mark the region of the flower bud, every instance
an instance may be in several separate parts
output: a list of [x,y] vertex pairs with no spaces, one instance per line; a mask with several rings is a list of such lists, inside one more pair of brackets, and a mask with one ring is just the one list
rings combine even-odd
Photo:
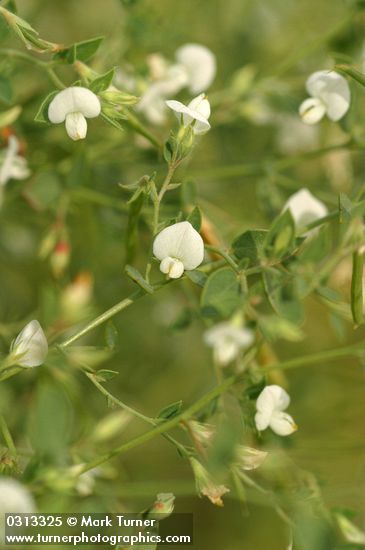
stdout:
[[151,519],[156,519],[160,520],[169,517],[172,513],[174,509],[174,505],[175,497],[173,493],[159,493],[155,502],[152,506],[146,513],[146,518]]
[[194,458],[190,458],[190,462],[194,472],[197,490],[199,495],[206,496],[215,506],[223,507],[222,496],[230,491],[229,489],[223,485],[217,485],[212,478],[209,473],[205,468],[199,461]]
[[68,241],[64,240],[60,240],[56,245],[50,257],[50,261],[52,272],[57,279],[63,275],[65,270],[69,263],[70,257],[70,245]]
[[253,448],[247,446],[239,445],[236,450],[236,460],[235,465],[238,469],[247,470],[252,470],[256,469],[261,466],[268,454],[267,452],[263,451]]
[[42,365],[48,353],[48,345],[47,340],[42,328],[37,320],[33,320],[28,323],[20,333],[12,344],[10,352],[11,363],[26,367],[34,367]]

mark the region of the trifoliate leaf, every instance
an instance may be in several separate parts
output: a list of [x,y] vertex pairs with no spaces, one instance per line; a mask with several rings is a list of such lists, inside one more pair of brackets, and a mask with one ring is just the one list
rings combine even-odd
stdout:
[[240,285],[236,274],[229,268],[221,268],[210,275],[204,287],[201,298],[201,307],[203,315],[207,317],[214,318],[221,317],[226,318],[233,314],[239,306],[241,302]]

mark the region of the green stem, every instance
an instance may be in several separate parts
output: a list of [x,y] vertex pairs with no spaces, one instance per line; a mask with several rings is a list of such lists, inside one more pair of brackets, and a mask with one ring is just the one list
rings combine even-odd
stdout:
[[[245,373],[240,373],[236,375],[228,378],[222,383],[203,396],[183,412],[175,417],[157,426],[153,429],[135,438],[85,465],[80,472],[80,474],[90,470],[104,463],[117,456],[125,453],[151,440],[158,435],[161,435],[174,428],[181,422],[187,420],[210,403],[213,400],[230,389],[235,384],[241,380]],[[307,355],[306,356],[283,362],[262,369],[262,372],[266,373],[276,369],[286,370],[306,365],[312,365],[343,357],[358,356],[364,349],[364,344],[360,343],[352,346],[343,347]],[[247,365],[252,357],[252,356],[246,359]]]
[[160,141],[139,121],[137,117],[130,112],[128,112],[126,122],[131,128],[144,137],[155,147],[160,151],[162,149],[162,145]]
[[220,248],[209,245],[205,245],[206,250],[207,250],[214,253],[219,255],[223,258],[225,259],[225,260],[236,273],[239,274],[241,273],[238,266],[231,256],[226,252]]
[[80,330],[59,345],[62,348],[66,348],[77,340],[102,324],[114,316],[128,307],[145,294],[142,290],[138,290],[132,294],[103,313]]
[[49,66],[46,69],[47,74],[50,79],[55,86],[61,90],[66,88],[66,86],[59,78],[55,72],[54,69]]
[[47,68],[49,64],[48,62],[40,60],[34,57],[29,54],[22,51],[8,48],[0,48],[0,55],[12,58],[17,58],[26,62],[32,63],[33,64],[43,69]]
[[[135,409],[126,404],[114,396],[101,384],[96,380],[95,374],[84,371],[84,372],[87,377],[102,394],[109,400],[122,409],[128,412],[132,415],[150,424],[150,425],[157,426],[159,423],[154,420],[154,419],[144,415]],[[189,454],[184,445],[179,442],[168,434],[162,434],[167,440],[174,444],[177,448],[184,456],[188,456]]]

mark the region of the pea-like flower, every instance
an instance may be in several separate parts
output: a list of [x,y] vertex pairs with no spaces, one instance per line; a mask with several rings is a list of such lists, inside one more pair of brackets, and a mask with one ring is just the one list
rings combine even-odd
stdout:
[[290,404],[290,397],[284,389],[277,385],[270,385],[265,387],[259,396],[256,402],[256,406],[257,412],[255,416],[255,421],[257,430],[262,431],[270,427],[277,435],[286,436],[291,434],[297,430],[297,427],[292,417],[288,414],[284,412]]
[[195,134],[202,134],[206,132],[210,129],[210,125],[208,121],[211,111],[209,102],[205,95],[206,94],[200,94],[191,101],[187,106],[180,102],[175,100],[166,101],[166,105],[173,111],[184,127],[191,126]]
[[299,113],[304,123],[311,124],[315,124],[321,120],[325,114],[331,121],[338,121],[345,115],[349,108],[350,104],[350,89],[346,79],[339,74],[333,71],[317,71],[310,76],[306,82],[306,89],[311,97],[302,102],[299,109]]
[[12,360],[12,364],[17,364],[24,367],[34,367],[42,365],[48,353],[48,345],[46,337],[41,326],[37,320],[31,320],[23,329],[12,344],[10,352],[10,356]]
[[[283,210],[289,209],[297,228],[300,229],[313,222],[324,217],[328,214],[328,210],[325,204],[319,200],[307,189],[303,188],[290,197],[284,206]],[[308,234],[312,233],[311,230]]]
[[199,234],[188,221],[183,221],[172,225],[162,230],[156,237],[153,244],[153,253],[157,259],[161,260],[160,267],[161,272],[173,279],[180,278],[183,274],[184,270],[192,270],[198,267],[202,262],[204,258],[204,245],[203,240]]
[[[139,111],[143,112],[147,119],[154,124],[164,124],[166,116],[166,100],[170,99],[182,89],[186,86],[192,94],[197,94],[206,91],[211,84],[216,74],[216,60],[214,55],[209,49],[202,45],[191,43],[182,46],[176,51],[175,55],[176,61],[171,63],[159,54],[153,54],[149,56],[147,60],[150,70],[151,83],[147,87],[142,96],[136,108]],[[133,90],[138,93],[137,89]]]
[[166,71],[164,75],[149,86],[143,95],[137,106],[137,110],[143,112],[148,120],[154,124],[160,125],[165,122],[166,104],[166,99],[172,97],[184,87],[187,81],[187,76],[185,70],[178,65],[171,65]]
[[66,129],[67,133],[71,139],[76,140],[85,139],[87,132],[87,123],[86,118],[93,118],[98,116],[101,111],[101,105],[99,99],[93,92],[88,89],[83,87],[73,86],[60,91],[53,99],[50,104],[48,110],[48,114],[49,120],[53,123],[60,123],[65,122]]
[[207,345],[213,349],[213,356],[215,362],[223,367],[226,366],[239,356],[240,352],[251,345],[254,341],[254,337],[251,331],[245,328],[239,327],[227,322],[222,322],[207,330],[204,335],[204,340]]
[[202,45],[193,43],[188,43],[179,48],[175,53],[177,61],[185,70],[187,74],[187,83],[189,90],[192,94],[196,94],[206,91],[213,81],[216,73],[216,60],[214,54],[206,47]]

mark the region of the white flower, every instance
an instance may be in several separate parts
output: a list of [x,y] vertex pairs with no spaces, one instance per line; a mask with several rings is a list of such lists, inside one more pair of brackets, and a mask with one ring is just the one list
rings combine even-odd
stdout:
[[19,142],[15,136],[9,136],[8,145],[4,152],[0,157],[0,195],[2,190],[11,178],[12,179],[21,180],[27,178],[30,174],[26,159],[18,154],[19,150]]
[[263,451],[253,448],[247,446],[239,445],[236,450],[236,459],[235,466],[239,469],[248,470],[252,470],[256,469],[261,466],[261,465],[266,458],[268,454],[267,452]]
[[326,114],[331,121],[338,121],[345,115],[349,108],[350,104],[350,91],[349,86],[345,78],[333,71],[317,71],[310,76],[306,83],[306,89],[311,97],[305,100],[300,106],[299,113],[305,123],[310,124],[314,124],[320,121],[323,117]]
[[93,118],[98,116],[101,111],[101,105],[99,99],[93,92],[88,89],[83,87],[74,86],[65,89],[58,93],[51,102],[48,109],[48,114],[49,120],[53,123],[61,123],[65,121],[66,131],[70,138],[74,140],[85,139],[87,132],[87,123],[86,118]]
[[190,43],[184,45],[177,50],[175,55],[178,63],[185,69],[188,79],[188,85],[189,91],[193,94],[197,94],[206,91],[214,79],[216,72],[216,60],[214,55],[209,49],[204,46],[199,44]]
[[187,106],[180,102],[175,100],[166,101],[166,105],[175,112],[175,114],[185,127],[191,125],[195,134],[202,134],[206,132],[210,129],[210,125],[208,121],[211,111],[209,102],[205,95],[206,94],[200,94],[191,101]]
[[298,429],[297,428],[292,417],[283,411],[290,405],[290,397],[284,389],[276,385],[270,385],[265,387],[259,396],[256,402],[256,406],[257,412],[255,416],[255,421],[257,430],[262,431],[270,427],[277,435],[286,436],[291,434]]
[[188,221],[184,221],[171,225],[160,232],[156,237],[153,244],[153,254],[161,261],[160,268],[161,272],[166,274],[173,279],[181,277],[185,270],[193,270],[201,264],[204,258],[204,245],[203,240],[199,234]]
[[4,477],[0,479],[0,516],[6,513],[31,513],[35,511],[35,506],[34,501],[30,493],[25,489],[21,483],[16,480],[11,478]]
[[152,123],[158,125],[162,124],[165,120],[166,106],[166,99],[173,96],[181,90],[186,85],[187,77],[185,70],[181,67],[177,65],[171,65],[166,71],[163,77],[151,84],[143,95],[137,106],[137,110],[143,112],[147,119]]
[[[291,196],[285,204],[283,210],[289,209],[297,228],[302,228],[311,223],[326,216],[328,212],[326,205],[314,197],[308,189],[303,188]],[[308,232],[309,235],[312,232]]]
[[221,366],[225,366],[237,358],[241,350],[250,346],[254,340],[254,337],[251,331],[247,329],[235,326],[233,324],[226,322],[222,322],[207,330],[204,335],[204,341],[208,346],[213,348],[214,361]]
[[37,320],[33,320],[28,323],[20,333],[12,344],[11,349],[11,353],[14,363],[24,367],[35,367],[43,364],[48,352],[48,344],[44,333],[38,321]]
[[14,479],[5,477],[0,478],[0,546],[3,541],[5,530],[5,514],[10,513],[18,514],[19,513],[34,513],[36,509],[34,501],[31,495],[25,487],[21,483]]

